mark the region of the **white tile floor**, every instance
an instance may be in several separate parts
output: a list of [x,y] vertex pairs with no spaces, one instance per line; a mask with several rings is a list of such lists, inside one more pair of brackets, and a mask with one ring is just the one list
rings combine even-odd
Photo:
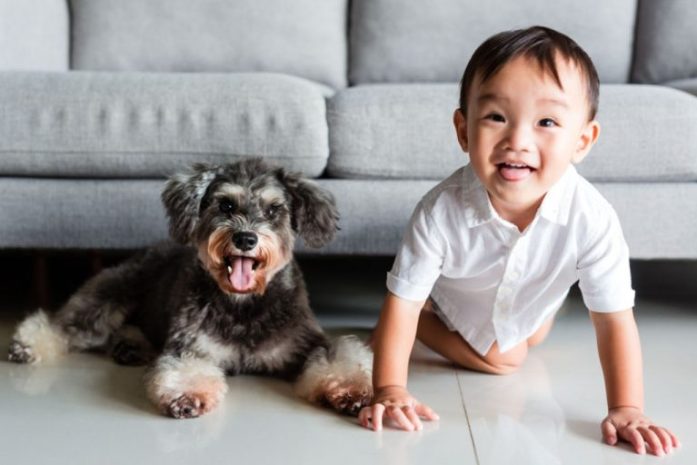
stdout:
[[[604,392],[592,328],[580,300],[571,298],[546,343],[534,349],[521,372],[506,377],[490,376],[455,369],[422,347],[416,349],[411,366],[410,387],[413,393],[440,413],[441,420],[414,434],[388,429],[378,434],[358,427],[354,420],[305,404],[293,396],[290,386],[280,381],[249,377],[229,378],[229,395],[220,409],[196,420],[173,420],[159,416],[146,400],[141,382],[142,368],[121,367],[98,355],[73,354],[58,365],[35,368],[0,362],[0,464],[101,464],[180,463],[231,464],[483,464],[636,464],[650,463],[697,464],[697,398],[697,302],[637,301],[637,312],[644,353],[648,415],[676,431],[684,445],[670,457],[635,456],[626,446],[612,447],[600,443],[599,424],[605,409]],[[371,325],[371,318],[326,317],[322,320],[326,327]],[[16,313],[0,320],[0,349],[7,347]]]

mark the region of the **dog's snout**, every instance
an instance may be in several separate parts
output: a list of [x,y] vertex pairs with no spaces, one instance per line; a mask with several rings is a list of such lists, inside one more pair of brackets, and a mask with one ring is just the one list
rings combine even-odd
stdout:
[[253,249],[256,245],[258,241],[257,235],[252,232],[238,232],[234,233],[232,239],[235,246],[242,251],[247,251]]

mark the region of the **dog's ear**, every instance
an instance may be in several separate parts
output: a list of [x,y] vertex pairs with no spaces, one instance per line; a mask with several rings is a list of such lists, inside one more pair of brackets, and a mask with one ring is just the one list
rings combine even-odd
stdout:
[[182,244],[190,243],[193,239],[193,234],[198,224],[200,213],[201,203],[211,183],[218,173],[218,167],[205,164],[194,164],[189,172],[175,174],[169,178],[161,195],[161,199],[165,207],[169,221],[170,236],[176,241]]
[[287,172],[283,169],[277,169],[277,176],[279,180],[285,187],[291,198],[291,221],[293,229],[304,241],[310,247],[319,248],[332,240],[338,228],[338,211],[332,194],[312,181],[303,178],[301,174]]

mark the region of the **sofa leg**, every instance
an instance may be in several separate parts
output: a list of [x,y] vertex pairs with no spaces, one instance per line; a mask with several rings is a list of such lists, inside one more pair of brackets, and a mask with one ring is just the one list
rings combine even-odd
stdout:
[[44,252],[37,252],[34,254],[33,265],[33,282],[35,301],[36,305],[41,308],[46,309],[50,308],[51,300],[51,291],[49,283],[48,260],[47,254]]

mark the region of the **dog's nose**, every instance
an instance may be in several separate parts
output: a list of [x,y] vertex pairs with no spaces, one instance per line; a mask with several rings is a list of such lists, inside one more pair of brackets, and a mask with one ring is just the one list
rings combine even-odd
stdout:
[[250,250],[254,248],[258,241],[257,235],[252,232],[238,232],[233,234],[232,239],[235,246],[242,251],[246,251]]

